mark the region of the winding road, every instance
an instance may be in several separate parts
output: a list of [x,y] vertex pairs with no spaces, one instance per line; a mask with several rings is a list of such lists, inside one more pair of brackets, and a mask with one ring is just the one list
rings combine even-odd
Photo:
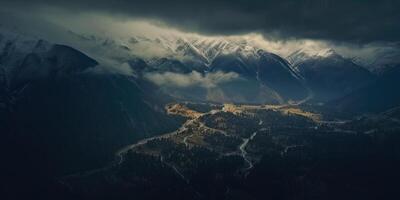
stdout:
[[248,138],[243,139],[243,143],[239,146],[239,149],[241,153],[241,155],[243,158],[246,163],[247,161],[248,166],[243,170],[247,171],[253,168],[254,165],[253,164],[250,159],[247,155],[248,154],[246,150],[246,147],[251,140],[256,136],[258,132],[257,131],[255,132]]

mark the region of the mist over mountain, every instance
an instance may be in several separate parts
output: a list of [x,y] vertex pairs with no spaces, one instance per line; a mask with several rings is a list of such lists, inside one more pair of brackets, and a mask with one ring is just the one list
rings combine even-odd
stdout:
[[[155,77],[170,76],[167,79],[171,80],[171,84],[166,83],[162,85],[162,89],[173,93],[180,98],[184,98],[188,96],[192,99],[200,100],[202,99],[219,102],[282,102],[290,100],[298,100],[307,96],[307,90],[303,85],[301,78],[293,70],[287,61],[278,55],[265,51],[262,47],[257,47],[255,43],[241,38],[223,39],[225,38],[203,38],[196,36],[187,36],[173,35],[169,37],[165,36],[153,38],[141,36],[132,36],[124,40],[103,39],[92,36],[79,35],[71,33],[75,37],[91,45],[98,51],[98,49],[107,49],[100,53],[117,62],[122,63],[127,63],[132,69],[136,69],[133,73],[137,75],[140,74],[151,80],[155,80]],[[188,74],[190,77],[192,72],[196,72],[203,76],[218,74],[236,74],[234,79],[229,80],[225,82],[223,87],[202,87],[196,88],[196,85],[190,85],[200,92],[197,97],[189,94],[184,86],[176,87],[176,81],[169,79],[173,76],[185,79],[183,75]],[[243,91],[248,90],[245,94],[235,93],[229,92],[236,88],[240,88],[242,84]],[[147,67],[136,67],[134,62],[129,62],[132,60],[144,60],[138,65],[145,63]],[[141,50],[157,52],[150,56],[142,54]],[[283,78],[281,82],[277,82],[276,77]],[[114,52],[121,52],[118,56],[113,56]]]

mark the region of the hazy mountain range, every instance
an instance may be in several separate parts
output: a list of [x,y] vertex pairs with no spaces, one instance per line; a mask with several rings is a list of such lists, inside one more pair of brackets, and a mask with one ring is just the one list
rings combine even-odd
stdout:
[[[136,81],[142,81],[154,85],[157,92],[178,99],[202,101],[246,103],[294,103],[306,100],[326,103],[343,97],[371,83],[386,70],[393,68],[393,64],[384,68],[380,68],[380,74],[373,73],[364,66],[345,55],[341,55],[331,48],[315,49],[306,47],[294,50],[287,55],[280,55],[269,52],[267,48],[256,41],[244,38],[204,38],[197,36],[186,36],[169,34],[157,37],[148,37],[141,35],[133,35],[127,38],[112,38],[108,37],[75,33],[71,31],[67,33],[81,51],[90,56],[87,61],[82,61],[86,65],[90,65],[87,69],[76,64],[77,59],[84,54],[64,45],[52,45],[43,38],[39,38],[24,34],[2,27],[0,42],[2,71],[9,87],[20,87],[32,80],[60,74],[88,71],[92,74],[118,74]],[[74,66],[67,70],[68,66]],[[57,58],[58,54],[63,54]]]
[[[86,49],[92,50],[103,58],[107,57],[133,70],[129,72],[137,75],[141,75],[157,84],[162,84],[160,89],[180,99],[204,100],[220,102],[280,103],[298,101],[312,96],[314,100],[324,102],[336,99],[364,86],[375,79],[376,73],[368,70],[368,66],[361,65],[353,59],[339,54],[335,50],[328,48],[318,50],[307,48],[294,49],[292,53],[284,56],[269,52],[268,49],[254,41],[241,38],[204,38],[193,36],[188,37],[176,35],[172,35],[156,37],[134,36],[123,39],[113,39],[90,35],[78,34],[70,32],[72,36],[86,44]],[[208,75],[218,72],[227,73],[233,73],[238,75],[230,74],[223,79],[222,83],[218,83],[219,87],[215,87],[215,84],[201,84],[195,85],[188,83],[184,84],[177,80],[184,80],[188,77],[193,77],[192,72],[196,72],[205,77],[203,81],[208,81]],[[232,93],[231,90],[242,91]],[[187,87],[192,87],[187,93]],[[139,62],[139,67],[134,65]]]

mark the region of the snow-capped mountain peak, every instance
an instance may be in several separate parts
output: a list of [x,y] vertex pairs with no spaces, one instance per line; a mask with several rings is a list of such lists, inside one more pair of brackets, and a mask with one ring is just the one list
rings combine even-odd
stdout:
[[296,65],[306,60],[311,59],[317,59],[331,57],[341,57],[336,51],[330,48],[320,49],[306,48],[302,48],[304,49],[299,49],[290,54],[287,58],[287,59],[292,65]]
[[[138,56],[147,60],[159,59],[166,57],[184,62],[194,62],[208,67],[213,61],[216,58],[221,55],[235,55],[243,59],[256,59],[258,56],[257,52],[260,48],[250,43],[245,39],[217,37],[213,38],[196,36],[170,35],[165,35],[154,37],[139,35],[134,35],[124,38],[116,38],[104,36],[79,34],[71,32],[74,37],[79,39],[90,46],[89,52],[95,49],[104,55],[101,55],[124,60],[128,60],[132,57]],[[98,49],[100,46],[103,50]]]

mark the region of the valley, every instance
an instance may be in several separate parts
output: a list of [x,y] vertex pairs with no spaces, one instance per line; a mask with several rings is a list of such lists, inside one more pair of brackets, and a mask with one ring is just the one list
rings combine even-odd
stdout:
[[[219,106],[219,109],[212,109],[207,112],[201,112],[190,109],[184,105],[186,103],[171,103],[166,106],[167,113],[170,115],[179,115],[188,119],[183,123],[181,127],[175,131],[170,133],[162,134],[158,136],[147,138],[136,143],[128,146],[117,152],[116,156],[120,158],[117,164],[121,164],[123,160],[123,156],[127,154],[127,152],[132,151],[137,153],[141,153],[154,156],[161,157],[161,151],[158,146],[147,145],[155,141],[161,141],[165,140],[174,142],[176,145],[183,144],[188,148],[195,147],[203,147],[218,152],[217,147],[214,147],[206,142],[204,138],[220,137],[221,140],[228,140],[228,138],[234,138],[243,140],[236,148],[233,148],[231,152],[220,151],[221,156],[226,155],[240,155],[248,165],[245,169],[248,170],[252,168],[254,164],[249,160],[254,160],[254,158],[248,158],[246,150],[248,143],[252,141],[259,131],[264,131],[270,127],[262,126],[263,122],[262,119],[258,119],[260,129],[251,134],[249,137],[242,137],[238,135],[228,133],[222,129],[218,129],[209,127],[202,122],[201,118],[211,118],[217,115],[221,112],[227,113],[242,117],[250,117],[257,121],[257,112],[268,111],[279,112],[284,115],[295,115],[304,117],[317,123],[324,124],[334,123],[336,122],[320,121],[320,115],[304,111],[298,108],[294,108],[290,106],[280,105],[244,105],[224,104]],[[217,126],[228,126],[223,122]],[[287,152],[288,147],[283,151]],[[212,105],[207,105],[211,107]]]
[[[106,185],[112,184],[129,188],[130,192],[124,192],[123,196],[128,198],[130,194],[146,198],[159,198],[158,194],[170,198],[217,199],[226,198],[239,192],[248,197],[258,199],[265,189],[259,190],[260,184],[269,184],[268,195],[279,197],[285,196],[285,191],[305,187],[302,193],[295,193],[299,195],[325,197],[332,194],[320,187],[325,184],[331,184],[335,191],[344,189],[325,175],[329,170],[340,178],[343,174],[354,173],[367,162],[369,163],[380,157],[373,156],[378,153],[389,156],[393,159],[397,159],[397,151],[386,146],[400,139],[395,133],[400,130],[400,124],[395,121],[389,127],[380,124],[379,120],[371,124],[372,129],[364,130],[357,128],[358,121],[328,120],[324,119],[323,113],[314,113],[292,105],[253,105],[198,103],[185,101],[166,104],[165,109],[169,115],[179,115],[187,120],[175,131],[148,138],[127,146],[116,153],[116,160],[112,166],[96,172],[67,178],[63,180],[73,193],[85,196],[98,198],[104,193],[119,196],[117,191]],[[397,170],[386,165],[388,159],[367,167],[365,173],[375,178],[371,173],[381,173],[398,174]],[[362,182],[355,174],[351,180],[350,187],[346,189],[354,192],[353,197],[360,197],[361,193],[355,191]],[[83,192],[92,190],[93,186],[107,189],[99,193]],[[374,138],[382,134],[386,135],[380,144]],[[261,178],[265,176],[276,177],[272,180]],[[379,194],[382,190],[370,188]],[[157,188],[157,193],[150,192]],[[340,192],[336,197],[343,197]],[[346,164],[339,160],[346,160]],[[141,187],[149,183],[148,187]],[[154,186],[156,182],[161,185]]]

